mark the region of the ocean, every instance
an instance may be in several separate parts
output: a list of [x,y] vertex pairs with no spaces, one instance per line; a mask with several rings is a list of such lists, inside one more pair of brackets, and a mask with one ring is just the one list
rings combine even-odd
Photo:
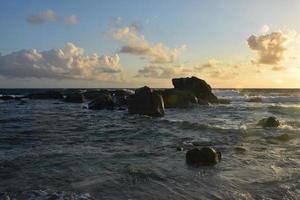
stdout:
[[[173,200],[250,199],[300,199],[300,90],[294,89],[214,89],[214,94],[221,98],[230,99],[232,103],[206,106],[195,105],[190,108],[166,109],[165,117],[157,118],[128,114],[127,111],[117,110],[112,111],[104,110],[97,111],[85,109],[83,104],[67,103],[57,100],[22,100],[0,101],[0,199],[52,199],[80,199],[129,200],[168,199]],[[210,146],[222,152],[222,161],[216,165],[194,167],[186,165],[185,158],[186,150],[195,146]],[[263,128],[257,125],[259,120],[273,115],[282,122],[279,128]],[[37,90],[1,89],[0,94],[19,95],[27,94]],[[175,150],[178,145],[185,146],[183,151]]]

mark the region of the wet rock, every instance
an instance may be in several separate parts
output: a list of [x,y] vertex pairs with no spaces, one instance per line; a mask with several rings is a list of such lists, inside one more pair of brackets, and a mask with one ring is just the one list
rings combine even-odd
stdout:
[[228,99],[218,99],[217,103],[222,104],[229,104],[232,102]]
[[233,148],[235,149],[234,150],[238,152],[239,153],[245,153],[247,150],[245,147],[237,146]]
[[84,99],[83,95],[80,93],[69,93],[71,94],[67,94],[64,100],[65,102],[74,103],[83,103]]
[[263,99],[260,97],[255,97],[248,99],[247,102],[255,102],[259,103],[263,102]]
[[55,91],[45,91],[47,92],[34,93],[27,96],[28,98],[33,99],[40,99],[44,100],[55,99],[59,99],[59,100],[63,99],[63,97],[62,93]]
[[104,109],[113,110],[114,108],[114,103],[112,98],[110,94],[103,94],[97,97],[97,98],[93,100],[88,104],[88,108],[91,109],[96,110],[100,110]]
[[259,125],[263,127],[278,127],[280,124],[279,120],[278,120],[274,117],[273,116],[271,117],[265,118],[259,121],[258,124]]
[[179,151],[183,151],[184,150],[183,146],[176,146],[176,150]]
[[210,147],[205,147],[200,149],[196,148],[189,150],[186,154],[186,163],[190,165],[214,165],[218,163],[221,159],[221,153]]
[[113,99],[116,105],[116,106],[120,107],[123,106],[127,106],[128,104],[128,97],[133,94],[134,94],[134,92],[130,90],[122,89],[123,90],[118,90],[112,91]]
[[155,92],[150,88],[146,86],[135,90],[135,94],[132,95],[128,97],[128,112],[131,114],[139,114],[151,116],[155,117],[159,117],[164,116],[165,111],[164,110],[164,103],[163,99],[161,95]]
[[93,100],[97,98],[102,95],[108,95],[111,93],[107,90],[103,89],[101,90],[89,90],[85,92],[82,94],[86,100]]
[[193,76],[192,77],[182,78],[176,78],[172,79],[172,83],[173,83],[175,89],[187,91],[191,92],[194,95],[199,99],[212,103],[217,103],[218,99],[212,92],[212,90],[209,84],[208,84],[203,80]]
[[198,103],[198,98],[189,92],[175,89],[167,89],[161,92],[161,93],[163,97],[165,106],[167,108],[184,108],[188,107],[192,104],[194,104]]
[[13,100],[14,98],[14,97],[6,95],[2,96],[0,96],[0,100],[5,100],[3,101],[9,100]]

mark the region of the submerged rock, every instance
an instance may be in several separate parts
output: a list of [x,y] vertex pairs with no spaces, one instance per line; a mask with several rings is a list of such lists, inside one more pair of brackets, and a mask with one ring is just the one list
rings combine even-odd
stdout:
[[151,116],[155,117],[159,117],[164,116],[165,112],[164,107],[164,103],[163,99],[161,95],[155,92],[150,88],[146,86],[143,87],[135,90],[135,94],[132,95],[128,97],[128,112],[131,114],[139,114]]
[[265,118],[260,120],[258,123],[258,125],[262,126],[263,127],[278,127],[280,124],[279,120],[278,120],[274,117],[273,116],[271,117]]
[[194,104],[198,103],[198,98],[189,92],[184,91],[175,89],[167,89],[161,92],[164,102],[166,108],[177,108],[179,107],[184,108],[188,107],[192,104]]
[[203,80],[193,76],[192,77],[182,78],[176,78],[172,79],[172,83],[173,83],[175,89],[187,91],[191,92],[194,95],[199,99],[212,103],[217,103],[218,99],[212,92],[212,90],[209,84],[208,84]]
[[63,97],[62,93],[55,91],[45,91],[47,92],[34,93],[27,96],[28,98],[33,99],[41,99],[45,100],[52,99],[59,99],[59,100],[63,99]]
[[88,104],[88,108],[90,109],[97,110],[105,109],[112,110],[114,109],[114,103],[110,94],[103,94],[97,97],[97,98],[93,100]]
[[187,164],[192,165],[214,165],[218,163],[221,159],[221,153],[210,147],[205,147],[200,149],[196,148],[193,149],[188,151],[186,154],[186,160]]
[[65,102],[74,103],[83,103],[84,99],[83,95],[80,93],[69,93],[71,94],[67,94],[64,100]]

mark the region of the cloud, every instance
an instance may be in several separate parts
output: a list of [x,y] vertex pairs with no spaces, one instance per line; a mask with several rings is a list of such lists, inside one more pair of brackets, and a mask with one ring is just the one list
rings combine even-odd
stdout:
[[68,79],[80,79],[91,80],[89,79],[100,80],[105,79],[108,75],[120,73],[120,69],[119,65],[120,59],[117,54],[110,56],[104,55],[100,56],[95,53],[91,55],[84,55],[84,49],[77,47],[71,43],[67,43],[64,48],[58,49],[53,49],[39,52],[37,49],[22,50],[5,55],[0,56],[0,75],[8,77],[19,78],[24,78],[28,77],[41,78]]
[[141,26],[135,23],[130,26],[114,30],[113,29],[112,35],[115,40],[123,42],[123,46],[121,48],[119,52],[124,53],[130,54],[138,56],[146,56],[151,64],[159,64],[174,63],[180,55],[186,48],[186,45],[181,45],[180,47],[171,49],[167,47],[161,43],[151,44],[146,40],[144,36],[140,34]]
[[263,25],[260,30],[261,32],[261,33],[265,34],[266,33],[270,30],[270,27],[267,25]]
[[252,63],[256,64],[277,65],[278,64],[283,60],[286,52],[287,51],[286,44],[289,39],[287,35],[285,35],[281,32],[272,32],[272,33],[259,36],[251,35],[247,40],[248,44],[250,48],[251,49],[257,53],[257,60]]
[[150,66],[146,66],[138,71],[138,75],[137,73],[136,77],[152,78],[163,79],[174,78],[172,77],[183,75],[184,71],[182,68],[170,67],[165,67],[154,65],[148,65]]
[[285,71],[286,69],[286,67],[282,66],[275,66],[271,69],[274,71]]
[[50,10],[40,12],[38,13],[27,16],[26,20],[28,23],[36,25],[45,23],[46,22],[54,22],[59,20],[59,18],[56,13],[52,10],[48,9]]
[[218,60],[214,59],[209,59],[207,62],[197,67],[194,68],[199,71],[200,71],[213,68],[217,66],[220,62]]
[[71,25],[75,25],[79,23],[79,20],[77,16],[76,15],[72,15],[68,17],[66,17],[64,23],[65,21],[65,24]]

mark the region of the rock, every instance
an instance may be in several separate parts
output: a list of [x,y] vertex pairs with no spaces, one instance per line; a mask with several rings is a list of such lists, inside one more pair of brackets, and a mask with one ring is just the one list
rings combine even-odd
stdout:
[[196,148],[193,149],[188,151],[186,154],[186,160],[187,164],[192,165],[214,165],[218,163],[221,159],[221,153],[210,147],[205,147],[200,149]]
[[265,118],[259,121],[258,124],[259,125],[265,128],[266,127],[278,127],[280,124],[279,120],[278,120],[274,117],[273,116],[271,117]]
[[100,110],[104,109],[113,110],[114,108],[114,103],[110,94],[103,94],[97,97],[97,98],[93,100],[88,104],[88,108],[91,109],[96,110]]
[[123,89],[121,90],[116,90],[111,92],[113,96],[113,99],[116,105],[116,106],[120,107],[123,106],[127,106],[128,104],[128,97],[133,94],[134,94],[134,92],[130,90]]
[[260,97],[255,97],[248,99],[247,102],[255,102],[259,103],[263,102],[263,99]]
[[14,100],[14,97],[7,95],[3,95],[5,96],[0,96],[0,100],[5,100],[3,101],[10,100]]
[[229,104],[232,102],[228,99],[219,99],[218,98],[217,103],[222,104]]
[[52,99],[59,99],[59,100],[63,99],[63,97],[62,93],[55,91],[45,91],[47,92],[35,93],[31,94],[27,96],[28,98],[33,99],[41,99],[45,100]]
[[84,99],[83,95],[80,93],[69,93],[71,94],[67,94],[64,100],[65,102],[74,103],[83,103]]
[[150,88],[146,86],[135,90],[135,94],[132,95],[128,97],[128,112],[131,114],[139,114],[151,116],[155,117],[159,117],[164,116],[165,111],[164,110],[164,103],[163,99],[161,95],[155,92]]
[[183,151],[185,149],[181,146],[176,146],[176,150],[179,151]]
[[189,92],[175,89],[165,89],[167,90],[163,90],[161,93],[163,97],[164,103],[166,108],[179,108],[177,107],[184,108],[188,107],[192,104],[194,104],[198,103],[198,98]]
[[100,90],[89,90],[85,92],[82,94],[86,100],[93,100],[104,94],[108,95],[111,93],[107,90],[104,89]]
[[217,103],[218,99],[212,92],[212,90],[209,84],[208,84],[203,80],[193,76],[192,77],[182,78],[176,78],[172,79],[172,83],[173,83],[175,89],[187,91],[191,92],[194,95],[199,99],[212,103]]

